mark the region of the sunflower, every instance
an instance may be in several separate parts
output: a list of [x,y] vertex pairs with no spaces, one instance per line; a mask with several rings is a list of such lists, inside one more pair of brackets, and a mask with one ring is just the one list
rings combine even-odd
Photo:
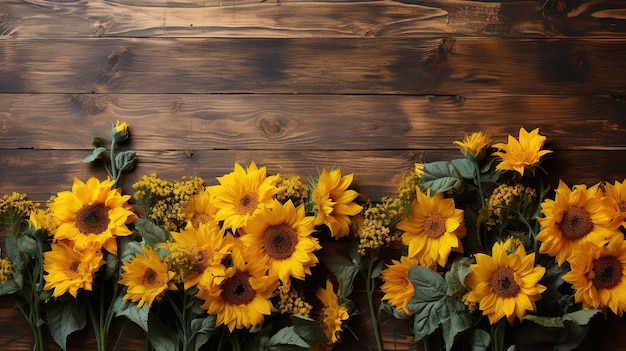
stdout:
[[539,134],[539,129],[537,128],[528,133],[522,126],[519,133],[519,140],[510,135],[508,137],[508,144],[497,143],[492,146],[500,151],[491,154],[499,157],[503,160],[496,166],[496,170],[506,170],[516,171],[523,175],[525,170],[530,169],[538,165],[542,157],[553,151],[547,150],[541,150],[546,140],[545,136]]
[[516,317],[521,321],[524,317],[527,311],[536,311],[536,306],[535,302],[541,299],[541,294],[547,288],[539,283],[545,272],[545,268],[539,265],[535,265],[535,253],[527,254],[523,246],[519,246],[508,255],[504,244],[496,242],[492,249],[492,256],[480,253],[476,254],[476,264],[471,265],[471,271],[465,279],[465,283],[471,290],[466,296],[466,302],[477,303],[483,314],[488,316],[490,324],[496,324],[502,317],[506,317],[509,323],[513,324]]
[[588,188],[584,185],[575,185],[572,190],[561,180],[555,192],[555,199],[545,199],[541,206],[542,217],[538,217],[541,228],[536,240],[541,241],[540,252],[556,257],[557,264],[561,265],[579,244],[582,240],[591,240],[598,243],[618,233],[610,227],[611,219],[610,212],[605,207],[598,192],[598,185]]
[[182,212],[186,222],[189,222],[197,229],[201,223],[206,223],[217,222],[215,218],[218,209],[213,202],[214,198],[208,191],[204,190],[190,197]]
[[138,303],[138,308],[140,308],[146,303],[150,306],[156,300],[160,300],[166,290],[177,290],[176,285],[170,280],[175,276],[173,272],[169,271],[168,267],[159,257],[155,250],[146,246],[142,246],[143,253],[137,252],[134,258],[124,263],[123,270],[119,283],[127,287],[127,291],[123,299]]
[[208,192],[215,197],[214,204],[218,208],[215,218],[218,221],[224,221],[223,227],[233,231],[246,225],[248,220],[256,215],[263,209],[269,207],[273,204],[273,196],[278,192],[275,184],[277,180],[276,176],[266,176],[266,167],[257,168],[255,162],[251,162],[250,166],[245,170],[237,163],[235,162],[234,171],[216,179],[221,184],[207,187]]
[[615,181],[614,184],[604,184],[604,191],[605,197],[603,198],[607,207],[607,209],[613,212],[610,216],[613,220],[614,226],[617,227],[621,226],[626,228],[626,181],[623,182]]
[[48,273],[44,277],[45,281],[44,290],[50,290],[54,288],[53,297],[58,297],[68,292],[76,298],[79,289],[91,291],[94,277],[98,271],[105,263],[102,252],[98,248],[92,247],[78,248],[74,246],[72,242],[59,241],[51,244],[51,250],[43,253],[43,269]]
[[342,330],[342,323],[349,318],[349,315],[346,307],[340,306],[338,301],[340,292],[336,293],[334,292],[332,283],[327,279],[325,289],[321,287],[317,290],[316,295],[323,305],[321,319],[322,317],[322,325],[325,329],[326,335],[332,343],[336,343],[339,339],[339,334]]
[[210,279],[215,276],[224,274],[222,261],[230,252],[233,237],[229,234],[224,236],[217,223],[211,222],[206,224],[200,224],[198,228],[190,224],[184,229],[179,232],[170,232],[173,240],[161,245],[161,247],[169,251],[170,255],[165,259],[173,271],[178,274],[178,278],[184,281],[184,289],[186,290],[196,285],[202,279]]
[[381,279],[384,281],[380,288],[385,294],[382,298],[382,300],[387,300],[392,307],[410,316],[414,313],[406,307],[409,301],[412,299],[415,292],[415,288],[408,278],[408,272],[410,268],[419,264],[417,260],[405,256],[401,256],[400,261],[392,260],[392,265],[387,265],[387,268],[381,272]]
[[315,221],[315,225],[326,225],[334,238],[340,238],[349,235],[350,216],[353,216],[361,212],[362,207],[353,201],[359,195],[356,191],[348,189],[352,182],[353,178],[353,174],[347,175],[342,177],[340,169],[335,169],[330,172],[323,168],[317,183],[312,193],[312,199],[314,203],[316,214]]
[[430,266],[435,262],[444,267],[451,252],[463,252],[461,240],[466,234],[466,228],[464,222],[464,210],[456,209],[454,199],[444,199],[443,192],[431,197],[429,188],[425,194],[417,188],[416,192],[417,198],[412,202],[409,217],[404,218],[398,223],[397,228],[402,231],[402,243],[408,246],[408,256],[417,259],[423,266]]
[[322,248],[317,239],[311,235],[315,230],[312,216],[306,216],[304,205],[300,205],[296,208],[289,199],[284,205],[275,199],[272,209],[264,209],[244,227],[245,235],[241,236],[243,243],[251,249],[245,254],[249,261],[259,265],[267,265],[269,269],[269,274],[277,276],[283,284],[289,285],[290,276],[303,281],[306,274],[311,274],[310,267],[314,266],[319,262],[314,252]]
[[490,137],[481,131],[479,131],[465,136],[464,141],[455,141],[454,144],[457,145],[466,157],[472,159],[477,160],[481,159],[484,154],[485,149],[490,145]]
[[235,329],[247,328],[260,325],[264,322],[264,316],[270,315],[274,308],[270,299],[273,295],[274,290],[278,287],[278,277],[266,275],[267,267],[252,263],[244,265],[237,264],[228,268],[224,277],[217,277],[206,285],[200,282],[197,297],[205,301],[201,307],[207,311],[209,315],[217,315],[216,326],[226,325],[231,332]]
[[572,284],[572,288],[575,289],[575,301],[583,304],[583,309],[603,309],[610,308],[613,312],[621,317],[626,305],[626,243],[622,235],[613,237],[600,245],[591,241],[582,242],[569,259],[571,270],[562,277],[567,282]]
[[92,176],[85,184],[75,177],[71,191],[60,192],[49,206],[56,226],[54,233],[55,239],[67,239],[75,242],[78,248],[86,247],[91,242],[95,242],[98,247],[103,247],[112,254],[117,254],[116,236],[128,236],[132,231],[126,226],[137,218],[128,201],[131,195],[121,195],[120,189],[111,189],[115,181],[108,179],[102,182]]

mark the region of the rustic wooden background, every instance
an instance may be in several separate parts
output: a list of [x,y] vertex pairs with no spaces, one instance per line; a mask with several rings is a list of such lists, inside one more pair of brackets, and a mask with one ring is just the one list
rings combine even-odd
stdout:
[[[393,193],[400,174],[416,162],[458,157],[458,151],[452,143],[465,133],[483,129],[496,141],[505,141],[507,134],[516,134],[520,127],[538,128],[550,138],[548,147],[557,152],[545,164],[556,180],[560,178],[571,184],[626,179],[626,3],[622,0],[539,0],[492,2],[449,0],[300,1],[252,0],[0,0],[0,194],[22,191],[38,202],[70,187],[73,177],[104,176],[103,170],[80,162],[90,152],[92,135],[108,136],[109,127],[118,119],[131,124],[131,142],[124,146],[137,152],[139,164],[123,185],[127,190],[141,175],[156,171],[159,177],[177,179],[184,175],[198,175],[209,181],[231,170],[234,162],[256,161],[271,173],[315,175],[318,168],[338,166],[355,177],[355,188],[372,201]],[[30,331],[7,298],[0,299],[0,350],[29,350]],[[383,315],[382,326],[386,350],[416,350],[408,326]],[[595,337],[593,348],[625,349],[610,336],[625,326],[621,321]],[[354,329],[366,345],[374,348],[367,317],[358,317]],[[142,350],[144,342],[132,328],[118,350]],[[70,350],[94,348],[88,332],[71,336]],[[365,348],[348,333],[336,350],[361,350]],[[357,296],[357,302],[363,310],[367,304]]]

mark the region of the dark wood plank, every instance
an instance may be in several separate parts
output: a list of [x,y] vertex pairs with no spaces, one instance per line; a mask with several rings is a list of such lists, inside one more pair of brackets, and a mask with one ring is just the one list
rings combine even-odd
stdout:
[[[377,202],[383,196],[394,194],[401,176],[412,169],[414,162],[430,162],[438,160],[447,160],[459,157],[460,152],[453,150],[414,150],[346,151],[222,150],[204,150],[192,153],[183,150],[171,151],[157,151],[137,150],[138,163],[136,169],[128,175],[123,184],[125,192],[132,192],[131,184],[143,175],[155,172],[162,178],[177,180],[184,176],[200,176],[209,184],[217,184],[215,178],[231,171],[235,162],[246,165],[254,161],[260,166],[266,166],[270,174],[299,175],[305,180],[315,177],[322,168],[340,167],[343,173],[354,173],[354,188],[362,194],[362,200],[369,199]],[[59,150],[0,150],[0,164],[6,165],[0,172],[0,194],[9,194],[14,191],[28,194],[33,201],[45,201],[53,194],[71,189],[72,179],[76,177],[85,180],[92,175],[104,179],[106,175],[103,168],[84,164],[80,161],[89,151]],[[545,167],[551,175],[551,182],[556,186],[560,178],[571,186],[575,184],[594,184],[601,181],[623,181],[626,177],[626,163],[619,161],[626,159],[626,151],[604,150],[593,151],[585,150],[561,151],[546,160]]]
[[[482,130],[491,135],[494,140],[505,141],[508,134],[516,135],[521,125],[529,129],[538,128],[553,141],[552,147],[560,149],[597,148],[626,149],[626,103],[616,98],[607,96],[511,96],[507,95],[423,96],[370,95],[366,96],[331,95],[262,95],[142,94],[0,94],[0,105],[5,107],[0,113],[0,148],[71,149],[89,148],[93,136],[101,136],[109,140],[108,132],[111,124],[120,119],[127,121],[131,124],[132,141],[127,147],[148,150],[174,149],[201,150],[211,149],[304,150],[455,149],[454,140],[461,140],[465,132]],[[337,128],[337,121],[341,121],[342,128]]]
[[213,1],[57,1],[53,2],[5,0],[0,18],[0,35],[21,38],[103,37],[108,36],[128,37],[165,36],[180,37],[370,37],[418,37],[447,34],[453,35],[517,37],[622,37],[626,32],[624,2],[617,0],[602,0],[589,3],[572,1],[558,7],[545,0],[491,2],[446,0],[364,1],[292,1],[286,0],[261,2],[257,0]]
[[462,38],[402,39],[278,39],[136,38],[138,39],[6,40],[0,48],[3,64],[0,68],[0,93],[194,93],[365,94],[431,94],[460,95],[482,93],[523,94],[626,95],[625,40],[570,40]]

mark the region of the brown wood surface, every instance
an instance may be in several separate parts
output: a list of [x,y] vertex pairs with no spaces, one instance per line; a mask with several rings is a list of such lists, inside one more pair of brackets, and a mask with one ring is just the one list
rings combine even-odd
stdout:
[[[539,128],[549,139],[546,147],[556,151],[544,163],[555,185],[559,178],[571,185],[626,179],[626,4],[623,0],[518,0],[508,1],[429,0],[377,1],[339,0],[319,1],[199,0],[0,0],[0,196],[15,191],[26,193],[34,200],[43,202],[56,192],[69,190],[73,177],[105,176],[102,167],[83,164],[93,136],[108,138],[109,127],[118,120],[131,123],[131,141],[122,147],[138,152],[138,166],[123,184],[125,190],[145,173],[175,180],[196,174],[212,185],[237,162],[265,165],[270,173],[295,174],[307,179],[323,167],[341,167],[344,172],[354,174],[354,186],[364,199],[376,200],[393,193],[402,173],[412,169],[413,163],[452,159],[461,155],[452,143],[468,132],[483,130],[499,143],[522,128]],[[0,297],[0,350],[31,350],[29,327],[7,297]],[[358,315],[336,350],[357,351],[375,347],[362,286],[352,296],[363,314]],[[409,326],[387,315],[380,316],[385,350],[420,350],[413,342]],[[615,317],[596,330],[580,349],[626,350],[620,335],[626,323]],[[129,326],[117,350],[144,350],[143,336],[137,327]],[[93,335],[87,331],[70,336],[69,351],[94,349]]]

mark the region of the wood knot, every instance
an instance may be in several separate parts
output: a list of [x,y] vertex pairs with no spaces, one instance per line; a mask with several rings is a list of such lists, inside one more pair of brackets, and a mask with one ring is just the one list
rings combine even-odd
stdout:
[[442,40],[442,41],[439,46],[439,50],[442,55],[446,56],[452,53],[452,51],[455,45],[456,41],[453,37],[447,37]]
[[567,12],[570,7],[570,0],[546,0],[543,6],[543,13],[546,17],[551,18],[559,17]]
[[261,114],[257,119],[257,126],[261,132],[266,138],[271,139],[277,139],[283,137],[286,133],[287,128],[285,120],[279,116],[272,116]]
[[97,115],[105,111],[109,102],[105,97],[97,95],[85,94],[70,94],[70,100],[72,105],[74,109],[81,112],[81,114]]

